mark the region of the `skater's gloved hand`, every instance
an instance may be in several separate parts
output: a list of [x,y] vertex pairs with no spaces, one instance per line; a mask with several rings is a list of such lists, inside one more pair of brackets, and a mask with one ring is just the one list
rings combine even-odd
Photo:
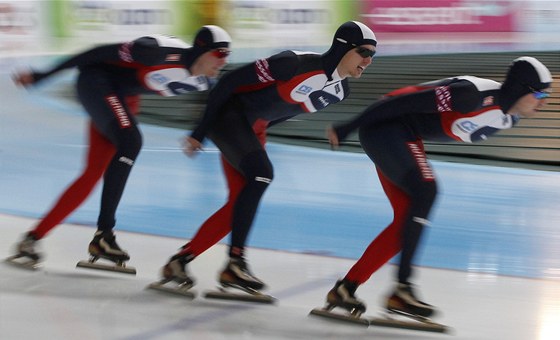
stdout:
[[338,148],[339,146],[339,140],[338,136],[336,132],[332,126],[328,126],[326,130],[326,136],[331,146],[331,149],[334,150]]
[[182,140],[183,152],[189,157],[193,158],[198,151],[203,151],[202,144],[197,140],[189,136],[187,136]]
[[22,71],[17,73],[12,74],[12,79],[16,85],[27,88],[35,83],[35,80],[34,73],[30,70],[26,71]]

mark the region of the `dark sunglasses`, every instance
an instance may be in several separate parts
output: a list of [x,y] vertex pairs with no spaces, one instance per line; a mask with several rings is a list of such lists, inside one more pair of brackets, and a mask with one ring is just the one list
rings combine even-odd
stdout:
[[550,93],[545,91],[540,91],[535,89],[531,87],[529,87],[534,97],[539,100],[544,99],[550,97]]
[[212,52],[212,54],[216,57],[221,59],[224,58],[228,57],[231,53],[231,51],[223,49],[214,49]]
[[356,47],[355,51],[363,58],[373,57],[375,55],[376,51],[363,47]]

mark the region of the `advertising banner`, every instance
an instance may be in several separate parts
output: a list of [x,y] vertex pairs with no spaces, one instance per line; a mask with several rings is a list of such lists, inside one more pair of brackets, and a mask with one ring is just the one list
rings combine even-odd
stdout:
[[219,25],[225,28],[224,12],[228,9],[228,0],[116,0],[48,0],[52,25],[51,31],[53,37],[62,43],[59,48],[64,48],[68,46],[131,40],[143,35],[156,34],[170,34],[181,38],[190,44],[195,33],[201,26],[209,24]]
[[44,42],[46,35],[46,28],[45,3],[42,1],[4,1],[0,0],[0,57],[9,54],[14,51],[23,52],[28,52],[40,48]]
[[[146,34],[158,33],[175,35],[190,43],[197,29],[204,24],[214,24],[224,27],[232,36],[234,53],[230,59],[234,62],[249,60],[285,49],[295,49],[321,52],[330,45],[335,29],[346,20],[360,20],[373,29],[385,46],[401,46],[398,53],[410,52],[412,47],[426,48],[426,40],[422,41],[418,38],[424,36],[430,44],[448,45],[450,41],[460,44],[499,43],[501,49],[518,48],[517,41],[538,43],[538,48],[553,48],[558,45],[560,28],[560,1],[555,0],[182,0],[0,0],[0,55],[39,53],[70,53],[96,44],[130,40]],[[529,38],[519,36],[519,32],[530,34]],[[448,40],[438,39],[445,33]]]
[[321,46],[330,45],[335,30],[343,22],[357,18],[357,2],[350,0],[334,0],[330,1],[320,0],[267,0],[261,1],[239,0],[230,0],[228,9],[229,29],[234,37],[236,46],[283,49],[289,48]]
[[171,33],[176,22],[178,13],[176,13],[167,1],[118,1],[64,0],[51,0],[52,33],[55,37],[68,38],[72,37],[78,40],[85,40],[90,44],[98,41],[125,40],[146,34],[159,33]]
[[520,31],[532,32],[549,33],[555,34],[560,38],[560,1],[556,0],[536,0],[532,1],[524,2],[524,7],[518,19],[519,27]]
[[362,5],[362,13],[369,26],[377,32],[512,32],[515,28],[515,21],[519,7],[517,2],[510,1],[466,0],[363,0]]

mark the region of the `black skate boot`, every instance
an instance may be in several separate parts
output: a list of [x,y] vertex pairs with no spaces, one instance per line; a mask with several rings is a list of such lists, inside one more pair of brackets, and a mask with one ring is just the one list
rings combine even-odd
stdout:
[[388,311],[418,319],[426,319],[433,315],[435,311],[434,307],[417,299],[413,291],[411,284],[398,283],[396,288],[392,295],[388,298],[386,307]]
[[219,281],[222,286],[236,288],[247,291],[259,291],[265,288],[265,284],[251,273],[245,260],[241,257],[239,258],[230,258],[230,259],[226,267],[221,273],[219,277]]
[[30,269],[37,269],[40,265],[41,260],[42,256],[36,249],[37,245],[37,238],[30,232],[24,236],[23,240],[19,242],[16,246],[16,254],[6,259],[10,263],[22,267]]
[[[170,258],[167,264],[162,269],[162,279],[157,282],[151,283],[147,288],[183,296],[192,299],[197,295],[193,291],[189,290],[194,286],[195,282],[193,278],[189,276],[186,269],[187,264],[195,257],[190,254],[181,254],[179,253]],[[174,282],[176,285],[166,285],[170,282]]]
[[195,283],[194,279],[188,275],[186,267],[188,262],[190,262],[192,256],[189,254],[176,254],[175,256],[171,257],[169,261],[162,269],[162,281],[168,282],[172,281],[183,287],[187,289],[191,288]]
[[[88,248],[90,255],[90,259],[87,261],[81,261],[77,263],[77,267],[109,271],[112,271],[135,275],[137,270],[133,267],[126,267],[125,262],[129,260],[130,258],[127,252],[121,249],[116,242],[115,236],[112,231],[97,231],[95,234],[93,239],[90,243]],[[96,261],[101,258],[114,263],[110,265],[100,263],[96,263]]]
[[[325,318],[360,324],[360,325],[369,326],[369,319],[360,317],[366,311],[366,305],[360,300],[355,297],[355,292],[358,286],[356,283],[344,279],[336,282],[335,286],[328,292],[325,307],[321,308],[315,308],[309,314]],[[343,313],[332,311],[337,307],[345,310],[349,313]]]
[[355,297],[355,292],[358,286],[358,285],[352,282],[345,280],[339,280],[327,295],[327,305],[326,309],[330,310],[336,307],[339,307],[345,309],[354,316],[359,316],[366,311],[366,305],[360,300]]
[[130,258],[127,252],[122,250],[118,245],[114,234],[112,231],[97,231],[94,236],[93,240],[89,243],[89,252],[92,257],[103,258],[109,260],[113,262],[119,263],[130,260]]
[[[253,302],[269,304],[275,303],[277,299],[272,296],[262,293],[261,290],[265,288],[265,284],[251,273],[243,257],[231,257],[225,269],[219,274],[219,281],[221,285],[218,291],[212,291],[206,292],[205,297],[211,299],[233,300],[249,302]],[[243,291],[240,293],[236,293],[227,288],[237,289]]]
[[[410,284],[398,283],[393,294],[387,298],[386,308],[388,313],[383,317],[370,319],[370,325],[376,326],[423,331],[430,332],[445,333],[450,330],[448,326],[432,321],[429,317],[435,314],[435,308],[428,304],[418,300]],[[407,321],[400,318],[396,318],[393,314],[403,316],[412,319]]]

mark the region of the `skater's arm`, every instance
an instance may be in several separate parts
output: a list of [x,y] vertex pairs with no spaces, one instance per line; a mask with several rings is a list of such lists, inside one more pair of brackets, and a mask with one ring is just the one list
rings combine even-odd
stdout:
[[169,56],[174,55],[177,57],[182,55],[190,46],[179,39],[171,36],[156,35],[152,36],[145,36],[137,39],[131,42],[122,44],[119,51],[119,61],[130,62],[134,62],[149,66],[164,64]]
[[[14,82],[18,85],[26,87],[37,83],[46,78],[63,70],[72,68],[105,63],[138,63],[150,66],[159,64],[164,62],[167,55],[174,53],[179,54],[183,52],[184,48],[179,47],[177,44],[173,45],[163,39],[159,39],[149,36],[145,36],[130,42],[104,45],[98,46],[73,56],[60,63],[49,70],[43,72],[34,70],[25,71],[18,73],[13,76]],[[189,46],[185,44],[185,47]]]
[[18,85],[27,86],[35,84],[52,75],[66,69],[104,62],[116,61],[120,60],[119,55],[119,48],[122,44],[113,44],[111,45],[105,45],[93,48],[69,58],[49,70],[43,72],[32,70],[23,72],[14,76],[14,80]]
[[344,141],[348,135],[361,126],[368,125],[393,119],[411,113],[422,113],[437,112],[437,108],[435,102],[435,95],[434,91],[430,89],[414,93],[406,94],[400,96],[388,97],[378,100],[368,107],[359,115],[352,120],[334,125],[332,130],[336,135],[338,142]]
[[472,83],[463,81],[462,82],[452,83],[446,86],[439,86],[394,96],[388,96],[381,99],[371,105],[355,118],[347,122],[335,125],[327,132],[330,136],[329,139],[337,143],[343,140],[352,132],[361,126],[365,125],[369,125],[398,118],[410,114],[429,114],[448,111],[460,112],[465,113],[474,109],[478,104],[479,93]]
[[224,105],[236,93],[255,91],[265,87],[270,86],[279,80],[283,80],[290,79],[295,72],[298,62],[297,55],[290,51],[285,51],[266,59],[262,59],[226,73],[218,82],[214,88],[210,92],[205,112],[201,121],[191,134],[191,137],[201,143],[203,142],[208,130]]

